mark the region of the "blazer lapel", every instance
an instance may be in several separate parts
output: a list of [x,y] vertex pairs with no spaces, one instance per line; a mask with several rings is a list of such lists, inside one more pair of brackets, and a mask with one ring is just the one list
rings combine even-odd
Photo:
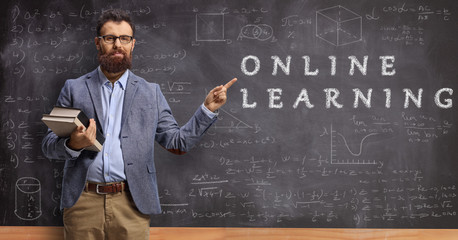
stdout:
[[87,75],[86,82],[92,101],[93,105],[94,106],[97,120],[97,128],[101,130],[102,134],[103,132],[102,124],[103,118],[103,110],[102,103],[101,92],[99,84],[99,80],[98,73],[97,69]]
[[129,71],[128,79],[127,81],[124,99],[123,109],[121,123],[121,129],[125,122],[128,114],[130,111],[133,101],[136,92],[138,87],[138,80],[136,76],[131,72]]

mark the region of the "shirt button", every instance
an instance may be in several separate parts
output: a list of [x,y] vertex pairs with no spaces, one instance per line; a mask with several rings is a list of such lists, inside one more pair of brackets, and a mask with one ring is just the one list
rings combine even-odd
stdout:
[[107,136],[110,136],[109,132],[108,134],[107,132]]

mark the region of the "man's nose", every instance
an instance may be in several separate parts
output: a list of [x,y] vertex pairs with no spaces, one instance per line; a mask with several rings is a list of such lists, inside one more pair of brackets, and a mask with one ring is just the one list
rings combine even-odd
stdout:
[[120,48],[122,45],[120,41],[120,38],[116,38],[113,44],[114,48]]

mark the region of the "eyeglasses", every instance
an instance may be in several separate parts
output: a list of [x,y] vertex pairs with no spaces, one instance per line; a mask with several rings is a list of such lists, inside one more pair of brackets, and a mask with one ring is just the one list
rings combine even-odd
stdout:
[[134,36],[123,35],[119,36],[109,35],[106,35],[102,36],[98,36],[99,39],[103,38],[104,42],[108,44],[113,44],[119,37],[121,44],[128,44],[132,41],[133,37]]

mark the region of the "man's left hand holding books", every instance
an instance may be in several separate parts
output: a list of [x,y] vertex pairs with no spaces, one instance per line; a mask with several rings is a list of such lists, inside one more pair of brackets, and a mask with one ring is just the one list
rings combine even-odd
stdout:
[[90,119],[89,127],[86,130],[84,126],[80,126],[76,128],[75,129],[71,134],[70,138],[67,142],[67,147],[68,147],[73,150],[78,151],[84,148],[94,145],[94,144],[96,140],[96,124],[94,119]]

